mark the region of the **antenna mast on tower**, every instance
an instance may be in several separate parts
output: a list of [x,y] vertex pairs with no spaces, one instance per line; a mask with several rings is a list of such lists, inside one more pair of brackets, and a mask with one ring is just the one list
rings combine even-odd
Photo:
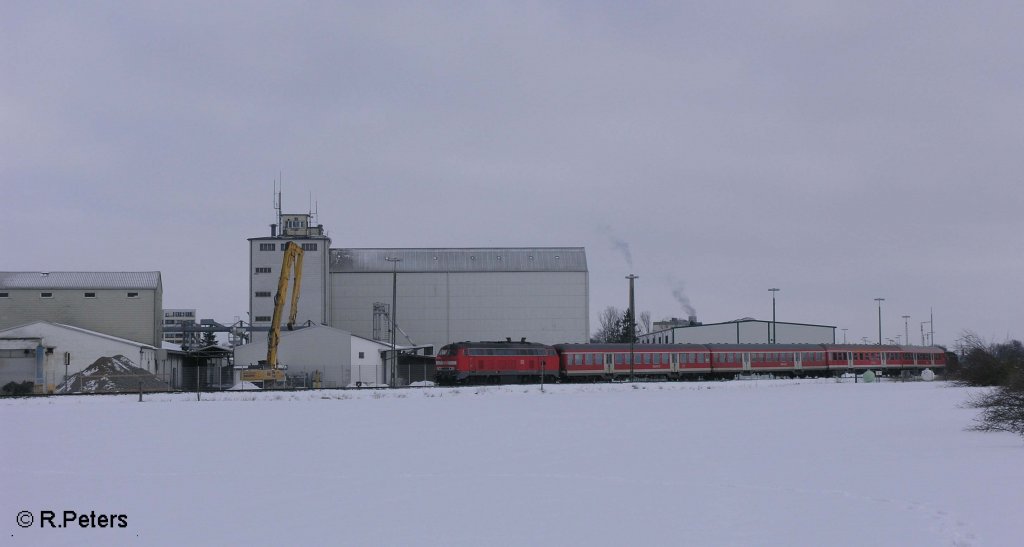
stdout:
[[279,178],[274,181],[274,207],[276,214],[277,227],[281,228],[282,195],[282,185],[283,175],[279,174]]

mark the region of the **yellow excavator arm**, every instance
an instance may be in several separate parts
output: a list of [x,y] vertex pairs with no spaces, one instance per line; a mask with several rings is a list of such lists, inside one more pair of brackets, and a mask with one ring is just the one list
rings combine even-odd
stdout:
[[284,305],[284,300],[287,293],[289,275],[294,268],[294,277],[290,301],[290,307],[287,326],[288,330],[292,330],[296,320],[299,296],[301,287],[303,252],[302,248],[294,242],[288,242],[285,246],[278,286],[274,301],[274,309],[271,326],[268,336],[267,364],[270,369],[276,370],[278,366],[277,359],[277,352],[280,335],[281,318]]

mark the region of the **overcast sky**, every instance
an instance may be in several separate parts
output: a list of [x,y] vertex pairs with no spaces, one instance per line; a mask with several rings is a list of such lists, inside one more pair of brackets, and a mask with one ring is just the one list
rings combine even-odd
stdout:
[[585,246],[589,263],[591,330],[601,309],[628,304],[627,274],[636,273],[636,306],[659,318],[688,315],[676,295],[687,297],[702,322],[720,322],[747,316],[771,320],[771,287],[777,287],[777,320],[845,327],[849,341],[878,338],[877,297],[882,297],[883,338],[904,334],[904,314],[914,343],[934,307],[936,343],[951,344],[966,328],[994,341],[1023,337],[1024,207],[1024,4],[1017,2],[530,2],[402,3],[236,2],[6,2],[0,6],[0,221],[3,231],[0,271],[161,270],[165,307],[197,308],[200,316],[228,321],[247,312],[248,238],[269,235],[274,179],[283,177],[284,212],[306,212],[314,201],[334,247]]

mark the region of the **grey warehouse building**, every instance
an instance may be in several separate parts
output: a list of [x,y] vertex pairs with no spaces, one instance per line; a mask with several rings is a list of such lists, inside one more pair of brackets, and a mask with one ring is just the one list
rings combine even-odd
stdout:
[[371,338],[381,338],[390,321],[374,308],[390,314],[393,276],[397,271],[397,343],[407,345],[433,344],[437,348],[454,341],[521,339],[542,343],[586,342],[589,334],[589,288],[585,250],[580,247],[540,248],[498,248],[332,249],[330,260],[332,326]]
[[45,321],[70,325],[160,348],[162,336],[162,285],[160,271],[146,272],[0,272],[0,329],[15,327],[38,321]]

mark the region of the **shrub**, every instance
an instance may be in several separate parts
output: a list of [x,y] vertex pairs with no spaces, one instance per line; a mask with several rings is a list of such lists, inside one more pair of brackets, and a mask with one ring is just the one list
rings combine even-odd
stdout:
[[995,386],[993,389],[972,399],[967,405],[983,410],[981,414],[976,420],[977,424],[970,429],[980,431],[1006,431],[1024,436],[1024,346],[1020,341],[1014,340],[1001,344],[986,344],[974,334],[969,333],[962,338],[960,366],[957,378],[961,384],[977,386]]
[[971,400],[968,404],[972,407],[981,409],[983,413],[976,419],[977,424],[970,429],[978,431],[1002,431],[1015,433],[1024,437],[1024,383],[1018,375],[1009,385],[997,387],[993,390]]
[[0,390],[0,395],[5,396],[23,396],[32,394],[34,390],[34,382],[30,381],[25,381],[20,383],[12,381],[4,385]]

